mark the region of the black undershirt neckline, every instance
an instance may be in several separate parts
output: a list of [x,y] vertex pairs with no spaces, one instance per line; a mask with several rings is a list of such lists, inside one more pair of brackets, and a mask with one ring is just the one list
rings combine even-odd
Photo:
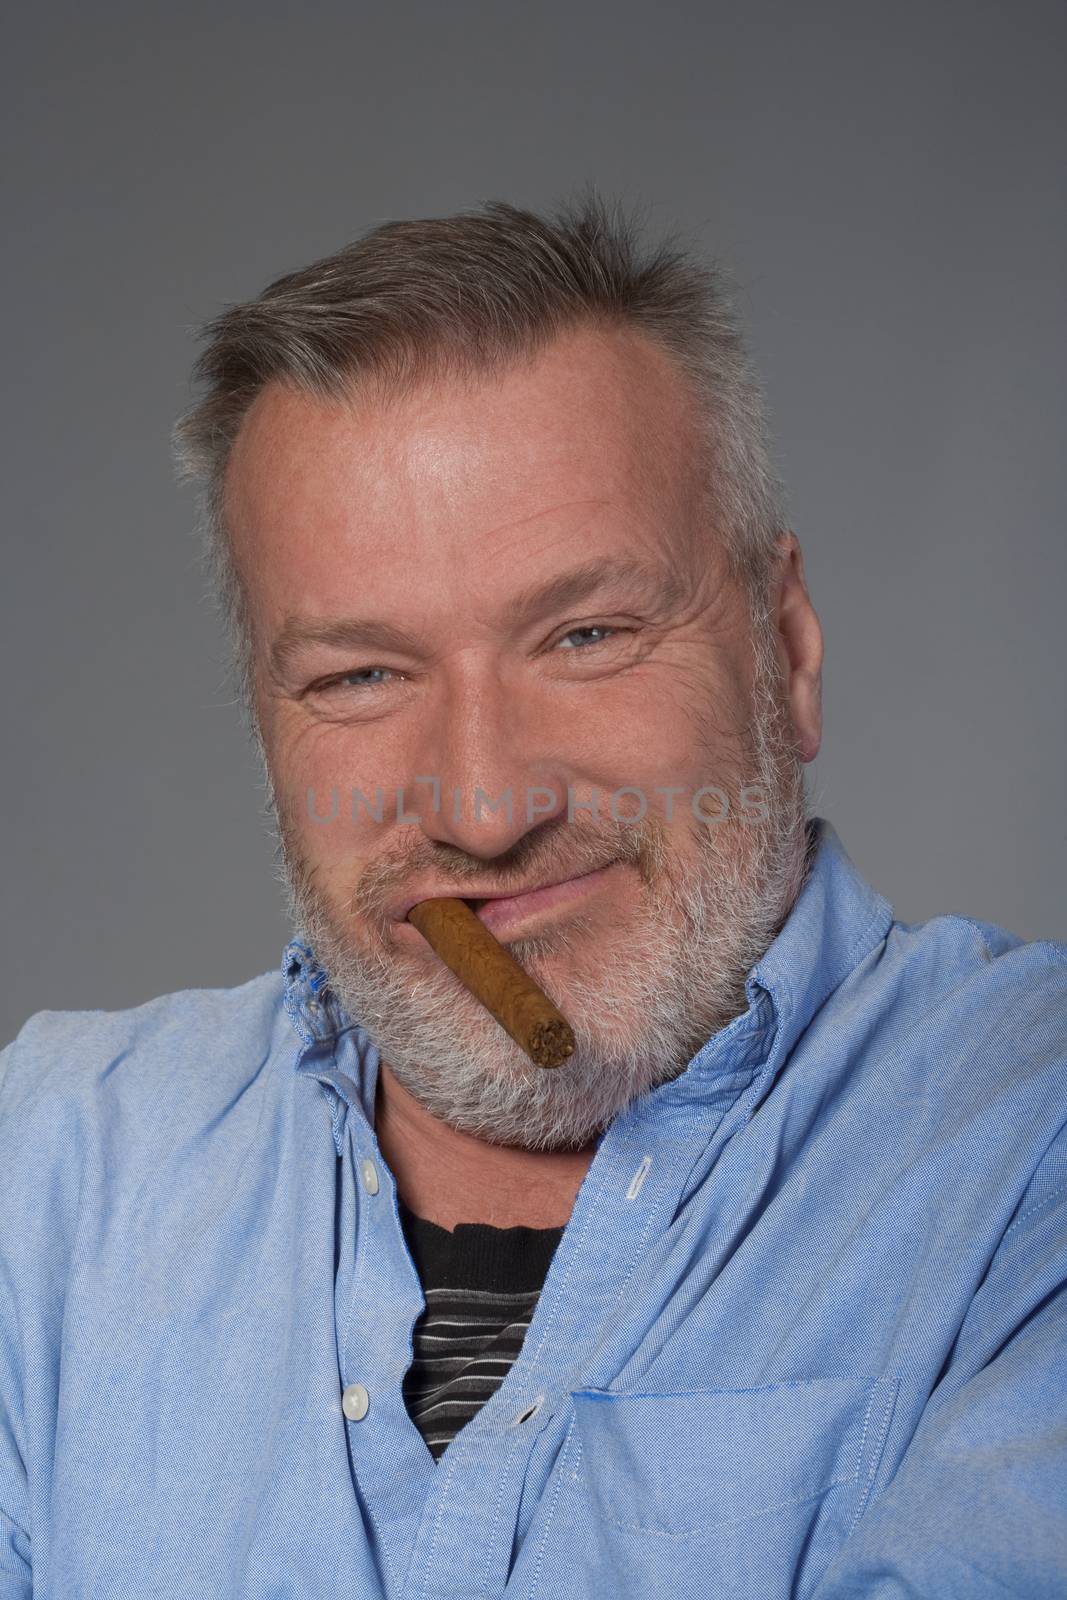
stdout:
[[414,1214],[398,1196],[398,1209],[404,1234],[423,1287],[463,1288],[501,1293],[520,1293],[541,1289],[564,1228],[535,1229],[521,1226],[501,1228],[479,1223],[459,1223],[453,1231]]

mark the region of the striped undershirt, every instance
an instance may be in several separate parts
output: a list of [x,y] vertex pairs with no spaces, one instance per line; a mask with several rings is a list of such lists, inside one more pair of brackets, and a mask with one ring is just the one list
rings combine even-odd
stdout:
[[400,1221],[427,1302],[413,1329],[413,1359],[402,1384],[406,1407],[436,1462],[457,1432],[495,1392],[517,1357],[563,1229],[497,1228],[488,1225],[461,1223],[452,1231],[414,1215],[398,1196]]

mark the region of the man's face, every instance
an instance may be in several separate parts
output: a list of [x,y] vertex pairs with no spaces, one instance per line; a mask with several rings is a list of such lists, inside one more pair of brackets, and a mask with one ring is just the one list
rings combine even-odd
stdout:
[[[256,700],[292,909],[344,1007],[370,1034],[397,1080],[437,1118],[478,1137],[534,1149],[585,1146],[633,1096],[678,1075],[704,1040],[744,1005],[744,975],[772,938],[799,884],[805,842],[803,789],[787,706],[776,685],[774,644],[760,666],[741,593],[730,581],[697,492],[690,401],[665,355],[635,334],[571,332],[535,359],[491,380],[438,383],[391,402],[319,402],[275,384],[261,393],[241,428],[227,475],[227,518],[249,597],[256,647]],[[573,1024],[578,1049],[561,1069],[537,1069],[404,919],[413,900],[450,893],[481,898],[565,881],[567,890],[480,914]]]

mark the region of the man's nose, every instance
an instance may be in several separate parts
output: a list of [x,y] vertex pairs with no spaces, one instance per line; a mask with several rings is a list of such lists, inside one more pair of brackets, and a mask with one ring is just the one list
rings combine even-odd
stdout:
[[488,859],[507,853],[525,834],[568,811],[568,776],[559,748],[559,731],[540,707],[510,689],[488,672],[465,684],[463,692],[442,697],[418,746],[418,765],[404,791],[404,813],[398,811],[397,822],[416,822],[428,839],[456,846],[469,855]]

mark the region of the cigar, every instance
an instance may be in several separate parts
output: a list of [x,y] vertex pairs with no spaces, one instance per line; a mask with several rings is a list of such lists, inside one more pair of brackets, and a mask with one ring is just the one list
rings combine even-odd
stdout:
[[463,900],[449,896],[424,900],[411,908],[407,919],[420,931],[441,959],[539,1067],[559,1067],[575,1051],[574,1033],[563,1015]]

